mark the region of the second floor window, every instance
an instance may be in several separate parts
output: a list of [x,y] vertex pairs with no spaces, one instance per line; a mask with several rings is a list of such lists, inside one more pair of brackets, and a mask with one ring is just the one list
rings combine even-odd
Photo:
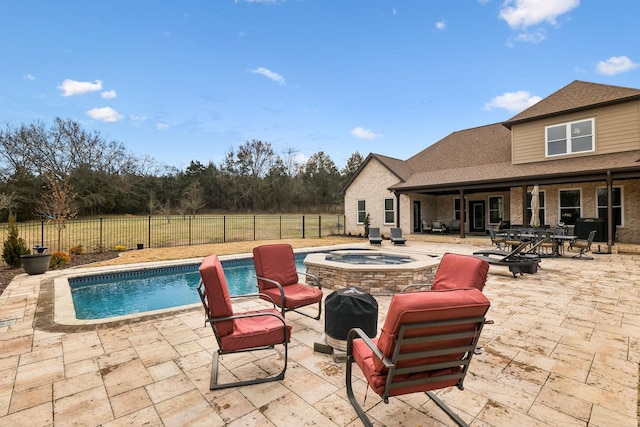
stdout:
[[581,152],[594,151],[594,119],[585,120],[556,125],[545,127],[546,156],[552,156],[561,155]]
[[394,200],[393,198],[385,198],[384,201],[384,223],[387,224],[391,224],[395,223],[395,219]]

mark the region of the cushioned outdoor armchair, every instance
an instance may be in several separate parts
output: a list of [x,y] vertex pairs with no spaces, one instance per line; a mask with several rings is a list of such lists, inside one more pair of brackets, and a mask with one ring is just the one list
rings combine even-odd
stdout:
[[[205,258],[199,268],[201,279],[197,289],[205,310],[205,321],[211,325],[218,344],[219,349],[214,352],[211,373],[210,390],[268,382],[284,379],[287,363],[288,352],[287,347],[291,333],[291,328],[272,302],[272,308],[239,313],[234,312],[223,269],[217,256],[212,255]],[[273,359],[274,365],[284,364],[280,372],[271,376],[219,384],[217,381],[219,356],[225,354],[272,349],[278,345],[284,345],[284,360],[276,355]],[[257,297],[257,294],[236,296],[232,298],[251,297]]]
[[355,396],[352,384],[352,365],[354,361],[360,369],[369,387],[387,403],[392,396],[424,392],[459,425],[467,424],[431,391],[454,386],[461,389],[480,336],[490,304],[487,298],[477,288],[466,288],[403,293],[394,294],[380,337],[371,339],[359,328],[350,329],[347,339],[346,388],[348,399],[365,426],[372,425],[366,413]]
[[[296,271],[295,257],[291,244],[274,244],[260,246],[253,248],[253,255],[254,265],[257,277],[259,291],[269,296],[281,309],[284,317],[286,311],[293,311],[311,318],[320,319],[323,294],[319,278],[310,274]],[[314,316],[297,309],[314,304],[318,304],[318,313]],[[300,283],[298,275],[303,275],[314,282],[314,285]]]

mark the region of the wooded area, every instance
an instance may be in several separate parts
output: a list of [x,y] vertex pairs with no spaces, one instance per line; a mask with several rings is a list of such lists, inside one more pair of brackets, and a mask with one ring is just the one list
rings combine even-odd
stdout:
[[13,212],[19,221],[37,218],[57,219],[59,214],[65,214],[61,221],[76,216],[120,214],[186,214],[223,212],[343,212],[340,189],[362,163],[363,157],[357,152],[352,154],[343,168],[339,169],[331,158],[322,151],[315,153],[304,164],[296,161],[297,152],[293,148],[284,153],[275,153],[270,143],[257,140],[247,141],[236,149],[230,148],[221,164],[192,160],[186,170],[160,165],[151,157],[138,158],[130,154],[122,142],[105,140],[99,133],[84,130],[78,122],[56,118],[50,127],[39,121],[18,126],[7,124],[0,132],[0,220],[6,221],[9,212]]

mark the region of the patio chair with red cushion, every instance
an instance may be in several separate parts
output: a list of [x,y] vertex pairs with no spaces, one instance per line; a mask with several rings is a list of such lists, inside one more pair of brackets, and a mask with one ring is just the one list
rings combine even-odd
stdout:
[[352,364],[355,360],[370,388],[382,398],[384,403],[389,403],[389,397],[424,392],[459,425],[467,424],[431,391],[454,386],[461,390],[483,327],[490,303],[480,290],[474,288],[402,293],[393,296],[380,337],[371,339],[359,328],[350,329],[347,339],[346,388],[348,397],[357,414],[365,426],[372,426],[371,422],[355,396],[352,385]]
[[[288,344],[291,334],[291,328],[282,315],[275,307],[254,311],[235,313],[232,306],[231,298],[252,297],[256,298],[258,294],[234,296],[230,297],[226,279],[221,263],[216,255],[211,255],[203,259],[202,263],[199,268],[201,279],[197,289],[205,310],[205,321],[211,325],[218,344],[219,349],[214,353],[211,373],[210,386],[211,390],[268,382],[284,379],[285,372],[287,367]],[[226,354],[271,349],[280,344],[284,346],[284,361],[282,370],[277,374],[272,376],[221,384],[217,383],[219,356]],[[274,357],[274,362],[281,359]]]
[[[320,319],[323,294],[319,279],[315,276],[307,273],[297,272],[294,253],[291,244],[272,244],[259,246],[253,249],[254,264],[260,293],[268,295],[281,309],[284,317],[286,311],[293,311],[311,318]],[[300,308],[318,303],[318,313],[314,316],[299,310]],[[314,286],[304,283],[300,283],[299,275],[303,275],[314,282]]]
[[416,287],[422,288],[427,287],[433,290],[468,288],[476,288],[482,292],[486,282],[489,268],[489,264],[484,260],[477,257],[452,253],[445,253],[441,260],[437,270],[432,284],[412,284],[405,287],[403,291]]

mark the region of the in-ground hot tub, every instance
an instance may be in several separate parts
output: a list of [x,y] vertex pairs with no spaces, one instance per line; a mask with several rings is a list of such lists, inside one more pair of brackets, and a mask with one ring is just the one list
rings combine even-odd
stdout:
[[340,250],[327,253],[315,253],[307,255],[304,261],[307,273],[319,276],[322,286],[334,290],[347,287],[357,287],[371,294],[387,294],[401,291],[403,287],[409,284],[424,283],[431,283],[441,257],[425,254],[398,252],[387,252],[380,250]]

